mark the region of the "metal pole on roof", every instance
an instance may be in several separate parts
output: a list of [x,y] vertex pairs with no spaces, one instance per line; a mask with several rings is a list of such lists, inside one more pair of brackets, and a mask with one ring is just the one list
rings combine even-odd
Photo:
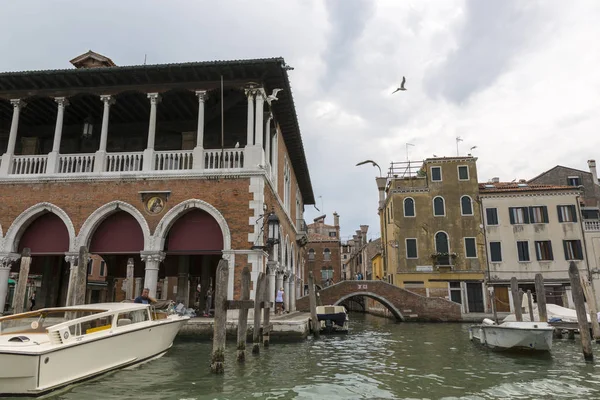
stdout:
[[223,167],[224,159],[224,103],[224,92],[223,81],[223,77],[221,74],[221,100],[220,98],[221,106],[221,167]]

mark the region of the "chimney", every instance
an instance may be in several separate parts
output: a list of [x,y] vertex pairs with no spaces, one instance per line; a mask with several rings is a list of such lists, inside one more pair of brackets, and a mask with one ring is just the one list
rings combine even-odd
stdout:
[[334,219],[334,226],[339,227],[339,216],[336,211],[335,213],[334,211],[333,215]]
[[493,177],[492,179],[492,183],[498,183],[500,182],[500,178],[498,177]]
[[594,160],[588,160],[588,165],[591,173],[593,177],[593,180],[596,185],[600,184],[598,180],[598,178],[596,166],[596,161]]
[[387,178],[379,177],[381,178],[376,178],[376,181],[379,193],[379,208],[380,210],[384,208],[385,200],[385,189],[387,181]]

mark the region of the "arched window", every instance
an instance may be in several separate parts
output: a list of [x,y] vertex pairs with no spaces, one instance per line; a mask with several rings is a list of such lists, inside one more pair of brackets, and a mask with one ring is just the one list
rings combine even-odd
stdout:
[[323,251],[324,261],[330,261],[331,259],[331,251],[327,248]]
[[433,206],[434,216],[445,216],[445,203],[443,198],[439,196],[434,198],[433,202]]
[[436,260],[436,264],[446,266],[451,264],[449,243],[448,236],[445,232],[441,231],[435,234],[435,247],[437,255]]
[[415,207],[414,200],[411,198],[408,198],[404,199],[404,216],[407,217],[415,217]]
[[315,250],[311,248],[311,249],[308,250],[308,260],[315,260]]
[[470,197],[466,195],[461,197],[461,214],[464,215],[473,215],[473,210],[472,201]]

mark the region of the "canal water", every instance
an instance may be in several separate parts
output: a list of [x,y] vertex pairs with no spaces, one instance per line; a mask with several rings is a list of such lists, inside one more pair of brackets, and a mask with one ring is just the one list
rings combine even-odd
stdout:
[[[234,343],[228,343],[225,375],[213,376],[209,371],[211,344],[179,339],[163,358],[129,370],[120,371],[91,382],[87,382],[50,397],[56,399],[187,399],[472,399],[600,399],[600,364],[585,364],[577,342],[566,340],[555,340],[552,353],[545,355],[513,355],[490,352],[468,341],[468,324],[404,324],[368,315],[351,314],[351,332],[348,336],[327,337],[317,341],[309,340],[302,343],[274,344],[255,358],[250,353],[244,366],[236,365]],[[595,349],[600,358],[600,345]]]

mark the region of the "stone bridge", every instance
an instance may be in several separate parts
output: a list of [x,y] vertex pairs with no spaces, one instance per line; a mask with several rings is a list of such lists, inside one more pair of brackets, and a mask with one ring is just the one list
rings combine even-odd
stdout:
[[[337,305],[354,296],[363,296],[371,298],[383,304],[399,321],[424,321],[435,322],[462,321],[460,304],[441,298],[422,296],[383,281],[347,280],[338,283],[318,291],[322,305]],[[298,300],[296,306],[299,311],[310,311],[308,295]]]

